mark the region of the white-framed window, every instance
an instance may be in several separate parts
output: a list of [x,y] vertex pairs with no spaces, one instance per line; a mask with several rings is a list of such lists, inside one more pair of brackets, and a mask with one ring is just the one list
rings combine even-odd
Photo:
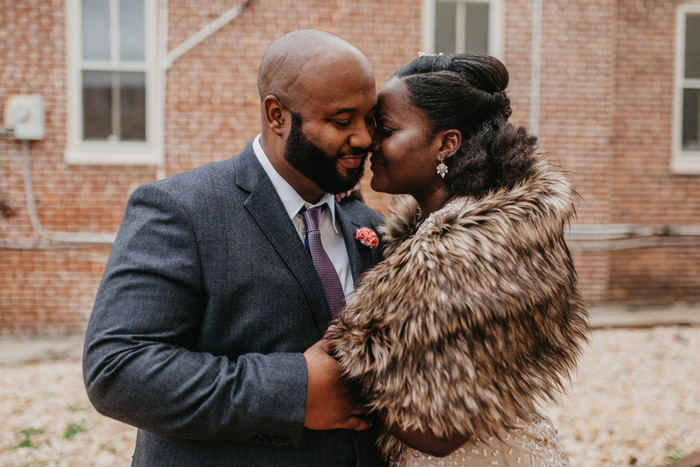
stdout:
[[694,1],[679,5],[677,12],[676,30],[677,34],[676,50],[675,90],[672,169],[676,173],[700,173],[700,1]]
[[69,133],[66,162],[80,164],[123,164],[154,165],[159,162],[156,149],[155,68],[155,21],[154,2],[150,0],[68,0],[67,15],[69,42],[69,86],[68,101]]
[[435,53],[457,53],[472,52],[489,54],[497,57],[501,55],[501,0],[425,0],[424,23],[424,48],[426,52]]

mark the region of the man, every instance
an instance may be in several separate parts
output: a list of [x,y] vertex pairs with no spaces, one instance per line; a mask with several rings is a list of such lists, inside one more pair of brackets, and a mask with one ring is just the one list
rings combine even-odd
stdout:
[[330,307],[337,302],[325,294],[325,286],[304,243],[307,219],[302,212],[320,206],[320,237],[344,294],[350,293],[361,273],[381,259],[379,250],[366,247],[354,239],[356,228],[377,226],[381,217],[354,198],[337,203],[331,193],[344,193],[359,181],[372,136],[376,91],[372,68],[360,51],[335,35],[316,30],[299,30],[278,38],[263,55],[258,80],[262,113],[262,132],[238,156],[137,188],[130,200],[101,283],[87,332],[84,356],[84,378],[90,399],[101,413],[139,427],[133,466],[314,466],[377,465],[373,430],[361,411],[351,405],[348,392],[338,379],[339,369],[321,340],[331,318]]

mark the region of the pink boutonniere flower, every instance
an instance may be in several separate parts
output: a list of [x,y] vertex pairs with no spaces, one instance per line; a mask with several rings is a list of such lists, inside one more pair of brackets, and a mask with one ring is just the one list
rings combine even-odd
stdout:
[[377,235],[371,228],[363,227],[356,230],[355,239],[359,240],[363,245],[368,247],[372,249],[376,248],[379,244],[379,240]]

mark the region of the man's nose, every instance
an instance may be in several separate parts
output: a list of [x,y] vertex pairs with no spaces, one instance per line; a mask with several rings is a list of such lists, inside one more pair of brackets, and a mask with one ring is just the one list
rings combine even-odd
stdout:
[[358,124],[354,127],[352,135],[350,136],[349,143],[352,147],[356,148],[360,148],[367,149],[372,143],[373,139],[373,135],[371,130],[365,122],[358,122]]

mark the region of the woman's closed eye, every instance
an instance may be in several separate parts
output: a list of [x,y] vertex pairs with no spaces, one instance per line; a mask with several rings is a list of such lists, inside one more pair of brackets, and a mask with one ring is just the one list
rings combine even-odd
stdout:
[[391,136],[396,130],[395,128],[384,125],[382,125],[379,129],[380,135],[384,138]]

